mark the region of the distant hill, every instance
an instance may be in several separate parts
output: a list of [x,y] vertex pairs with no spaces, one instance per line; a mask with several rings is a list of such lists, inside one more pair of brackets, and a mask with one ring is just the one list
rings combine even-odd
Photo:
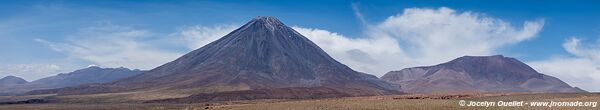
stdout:
[[19,77],[13,76],[7,76],[1,79],[0,80],[0,85],[9,85],[22,84],[27,83],[27,81]]
[[[399,94],[399,86],[388,83],[379,79],[375,76],[354,71],[347,66],[336,61],[315,44],[302,35],[273,17],[258,17],[223,37],[194,51],[188,53],[173,61],[136,76],[120,80],[110,84],[92,85],[81,87],[42,91],[36,93],[85,94],[127,92],[164,91],[156,94],[167,93],[198,94],[223,94],[240,93],[236,95],[243,95],[254,96],[250,94],[245,94],[260,91],[265,94],[261,98],[288,98],[271,93],[279,93],[279,91],[306,91],[302,92],[286,93],[290,95],[296,95],[301,96],[310,92],[315,95],[321,94],[329,96],[353,96]],[[227,95],[207,95],[211,96],[229,96]],[[232,91],[249,91],[247,92],[230,92]]]
[[133,76],[141,73],[144,71],[136,70],[131,70],[123,67],[119,68],[102,68],[95,66],[90,67],[78,70],[68,73],[62,73],[57,75],[44,78],[29,82],[2,88],[0,88],[0,94],[20,94],[29,91],[35,90],[50,89],[66,87],[76,86],[84,84],[101,83],[105,83],[115,81],[119,79]]
[[494,56],[466,56],[455,59],[451,61],[433,66],[416,67],[403,69],[399,71],[390,71],[380,79],[393,83],[402,85],[404,91],[414,93],[445,92],[586,92],[580,89],[572,87],[557,78],[539,73],[527,65],[513,58],[506,57],[499,55]]

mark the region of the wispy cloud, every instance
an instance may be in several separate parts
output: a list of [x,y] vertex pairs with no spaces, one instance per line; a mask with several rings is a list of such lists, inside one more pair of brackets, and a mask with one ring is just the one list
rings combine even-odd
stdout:
[[147,42],[145,38],[151,35],[150,31],[145,30],[133,29],[128,27],[110,24],[103,24],[98,26],[83,28],[77,33],[73,34],[66,42],[54,42],[41,39],[34,39],[37,41],[45,44],[55,51],[63,53],[67,55],[71,58],[79,59],[91,62],[98,65],[106,67],[120,67],[122,66],[132,68],[147,69],[151,69],[169,61],[173,60],[178,57],[181,53],[170,51],[166,49],[162,49]]
[[543,73],[548,74],[559,77],[563,80],[568,83],[586,90],[593,91],[600,91],[600,87],[597,86],[600,84],[600,42],[596,42],[592,44],[585,44],[581,42],[582,40],[576,37],[572,37],[563,42],[563,47],[571,56],[558,56],[543,60],[537,61],[527,62],[530,64],[537,70]]
[[202,26],[196,25],[198,26],[194,26],[186,27],[175,33],[170,35],[179,38],[180,38],[182,42],[185,42],[182,44],[185,44],[187,48],[192,49],[197,49],[205,45],[222,37],[231,32],[237,28],[237,26],[231,25],[206,26]]
[[352,3],[351,6],[355,16],[356,16],[356,17],[360,22],[363,26],[368,26],[368,24],[364,16],[360,11],[359,7],[359,3]]
[[[137,29],[125,26],[111,24],[110,22],[102,22],[99,25],[80,29],[78,33],[71,34],[65,42],[55,42],[42,39],[33,39],[36,41],[44,44],[53,50],[64,54],[68,56],[72,59],[79,59],[104,67],[123,67],[143,69],[151,69],[173,60],[187,52],[201,47],[221,37],[234,30],[237,27],[232,25],[206,26],[194,26],[184,27],[177,31],[167,35],[158,37],[149,30]],[[164,47],[185,47],[184,52],[175,51],[171,48]]]
[[4,77],[5,76],[11,76],[9,75],[21,77],[29,81],[53,75],[59,73],[63,72],[67,72],[67,67],[64,66],[66,65],[56,64],[4,64],[0,65],[0,78]]

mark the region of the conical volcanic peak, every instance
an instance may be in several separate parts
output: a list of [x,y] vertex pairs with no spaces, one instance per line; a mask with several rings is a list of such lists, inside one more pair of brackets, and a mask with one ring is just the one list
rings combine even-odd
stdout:
[[239,28],[217,40],[186,54],[178,59],[136,76],[114,82],[110,87],[126,87],[123,91],[132,90],[150,90],[154,89],[169,90],[186,90],[204,92],[218,92],[244,90],[269,89],[295,87],[326,87],[356,95],[369,95],[392,94],[398,93],[399,87],[385,82],[371,75],[357,72],[343,64],[339,63],[314,43],[302,35],[273,17],[260,16],[253,19]]
[[244,32],[249,31],[256,32],[260,32],[260,30],[263,30],[268,32],[269,33],[274,33],[274,31],[285,31],[294,30],[288,27],[276,18],[275,17],[263,16],[258,16],[247,23],[237,30],[233,32],[232,33],[232,34],[237,33],[240,31]]
[[259,16],[255,18],[251,21],[258,23],[259,24],[270,26],[285,26],[282,22],[277,19],[277,18],[269,16]]

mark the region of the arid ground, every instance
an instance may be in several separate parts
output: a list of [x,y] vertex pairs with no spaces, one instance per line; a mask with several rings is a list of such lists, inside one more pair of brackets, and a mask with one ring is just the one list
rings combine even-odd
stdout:
[[[523,101],[527,102],[536,101],[569,101],[592,102],[600,102],[600,93],[547,94],[543,93],[534,94],[530,93],[504,93],[492,94],[488,93],[486,94],[417,94],[388,96],[357,97],[345,98],[324,99],[304,100],[264,100],[242,101],[218,102],[189,104],[139,103],[102,103],[98,104],[86,103],[58,103],[36,104],[20,104],[0,105],[0,109],[14,110],[29,109],[56,109],[61,110],[84,109],[95,109],[106,110],[125,109],[129,110],[136,109],[177,110],[181,109],[186,110],[206,109],[227,110],[316,110],[336,109],[365,110],[369,109],[378,110],[420,109],[541,109],[562,109],[566,110],[577,109],[583,109],[598,110],[600,107],[530,107],[528,104],[521,107],[475,107],[459,106],[459,100],[474,101]],[[10,97],[2,97],[2,99],[6,99]]]

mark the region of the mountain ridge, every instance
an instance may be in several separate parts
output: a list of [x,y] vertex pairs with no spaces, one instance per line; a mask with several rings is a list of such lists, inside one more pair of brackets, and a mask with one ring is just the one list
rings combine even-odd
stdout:
[[537,72],[532,68],[516,59],[499,55],[493,56],[463,56],[447,62],[431,66],[423,66],[403,69],[398,71],[392,71],[385,74],[380,79],[393,83],[402,85],[404,90],[408,92],[420,93],[437,92],[586,92],[576,87],[572,87],[557,78]]
[[114,68],[103,68],[95,66],[85,68],[76,70],[68,73],[60,73],[56,75],[43,78],[29,82],[16,85],[8,86],[0,89],[0,94],[17,95],[25,93],[30,91],[59,88],[76,86],[86,84],[99,83],[103,83],[115,81],[115,80],[136,75],[143,71],[135,69],[133,70],[124,67]]

